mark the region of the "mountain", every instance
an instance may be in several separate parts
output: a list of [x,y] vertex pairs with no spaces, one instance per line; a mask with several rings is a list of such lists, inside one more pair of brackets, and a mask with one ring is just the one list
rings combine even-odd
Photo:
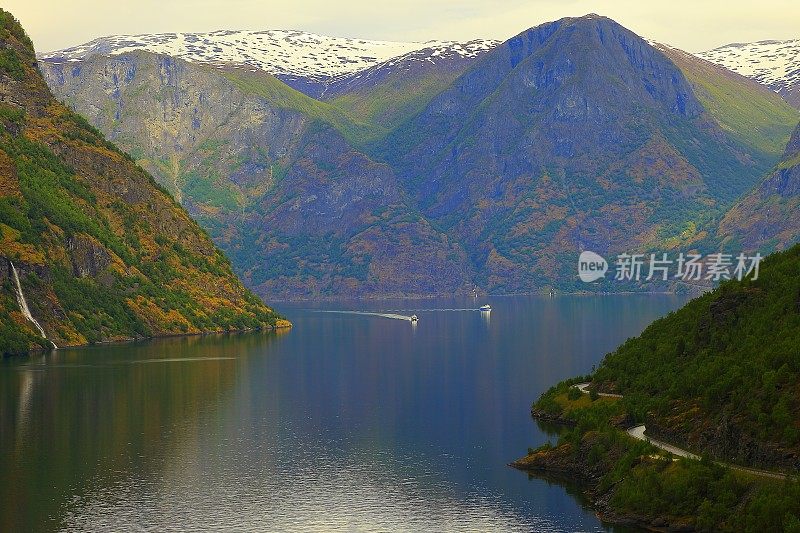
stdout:
[[[570,287],[579,250],[588,249],[606,255],[628,250],[702,245],[709,232],[703,227],[755,183],[773,162],[797,120],[797,113],[783,103],[770,102],[754,112],[766,134],[748,134],[753,116],[746,116],[740,125],[733,121],[728,101],[707,99],[670,58],[612,20],[591,14],[580,18],[568,18],[529,29],[483,56],[447,89],[436,96],[423,111],[391,133],[384,141],[380,153],[396,169],[424,214],[468,251],[478,276],[477,283],[491,292],[525,292],[539,289],[551,280],[560,280],[560,287]],[[732,85],[749,85],[748,80],[730,80]],[[775,115],[767,112],[774,107],[782,111]],[[757,100],[766,96],[750,90]]]
[[793,243],[800,241],[800,172],[800,125],[797,126],[786,148],[783,157],[774,169],[758,186],[743,197],[721,220],[719,234],[729,248],[768,252],[784,248]]
[[37,69],[33,46],[17,21],[8,12],[0,11],[0,222],[0,353],[19,353],[38,343],[45,347],[82,344],[163,335],[275,327],[288,324],[242,286],[232,272],[228,259],[215,247],[209,237],[151,177],[82,118],[55,100]]
[[407,201],[393,170],[355,149],[353,139],[373,136],[377,127],[354,122],[339,108],[313,99],[293,89],[269,74],[240,67],[215,68],[142,51],[112,56],[94,56],[79,62],[42,61],[43,72],[52,87],[141,163],[178,198],[229,255],[246,283],[263,296],[285,298],[382,295],[419,295],[465,292],[472,288],[464,252],[430,224]]
[[531,292],[553,287],[565,290],[620,290],[618,285],[600,283],[591,287],[578,282],[573,268],[581,249],[608,255],[626,251],[717,249],[716,231],[720,218],[743,193],[753,188],[778,159],[800,114],[770,90],[722,68],[667,47],[653,46],[609,19],[592,15],[543,24],[500,44],[481,41],[454,46],[428,45],[350,73],[329,75],[317,99],[295,89],[257,66],[189,61],[139,50],[111,55],[84,53],[65,59],[55,55],[39,63],[51,90],[127,151],[170,190],[227,253],[246,284],[265,297],[384,296],[451,294],[479,289],[496,293]]
[[700,57],[755,80],[771,88],[782,96],[794,106],[800,108],[800,39],[792,40],[771,40],[748,43],[733,43],[697,54]]
[[108,36],[74,47],[42,54],[39,59],[65,61],[83,60],[94,55],[116,55],[139,50],[183,59],[190,62],[220,65],[228,64],[247,65],[277,77],[292,87],[312,96],[319,96],[333,81],[399,56],[422,50],[436,56],[443,54],[469,58],[495,46],[499,42],[490,40],[475,40],[467,42],[445,41],[411,42],[397,42],[331,37],[301,31],[281,30],[256,31],[236,30],[220,30],[206,33],[176,33]]
[[[800,244],[772,255],[761,264],[758,278],[730,281],[650,325],[640,336],[629,340],[606,356],[593,375],[565,381],[542,395],[531,410],[536,417],[567,424],[575,428],[563,433],[557,445],[547,445],[531,451],[515,465],[530,472],[559,473],[585,481],[584,489],[607,520],[662,530],[746,531],[794,531],[800,524],[800,485],[796,477],[800,467],[800,358]],[[644,423],[647,437],[696,453],[695,458],[671,459],[663,450],[631,437],[630,428]],[[573,385],[588,380],[590,394],[582,394]]]

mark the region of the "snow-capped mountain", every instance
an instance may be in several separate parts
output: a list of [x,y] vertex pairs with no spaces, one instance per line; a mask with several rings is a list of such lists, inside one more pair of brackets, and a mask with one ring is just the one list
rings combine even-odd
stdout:
[[716,48],[696,55],[711,62],[721,65],[733,71],[756,80],[770,87],[796,106],[800,106],[800,38],[791,40],[772,40],[749,43],[735,43]]
[[139,50],[168,55],[195,62],[247,64],[279,77],[302,78],[315,80],[336,78],[363,70],[393,58],[424,49],[429,49],[432,55],[457,54],[465,58],[473,57],[497,45],[500,41],[488,40],[475,40],[467,42],[445,41],[411,42],[397,42],[331,37],[306,32],[282,30],[250,31],[219,30],[205,33],[176,33],[112,36],[100,38],[81,45],[39,55],[42,60],[80,60],[92,55],[114,55]]
[[390,76],[398,76],[409,80],[430,74],[437,74],[443,78],[449,78],[449,73],[460,73],[471,61],[488,52],[498,45],[499,41],[476,40],[462,43],[451,43],[433,42],[423,43],[424,47],[390,59],[365,69],[337,78],[325,86],[318,96],[327,98],[361,89],[367,89],[371,86],[382,83]]

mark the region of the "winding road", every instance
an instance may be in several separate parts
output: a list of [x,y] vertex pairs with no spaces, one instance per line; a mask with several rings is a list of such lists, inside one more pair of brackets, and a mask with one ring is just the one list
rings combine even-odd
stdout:
[[[646,426],[642,424],[627,429],[627,434],[636,439],[646,441],[658,448],[677,456],[696,460],[700,460],[700,457],[688,451],[658,440],[649,437],[645,434],[646,430]],[[739,471],[776,479],[785,479],[787,475],[780,473],[761,470],[715,461],[718,464],[727,468]],[[584,394],[589,394],[588,387],[592,384],[588,382],[572,385]],[[624,396],[617,394],[601,393],[597,392],[600,397],[621,398]]]

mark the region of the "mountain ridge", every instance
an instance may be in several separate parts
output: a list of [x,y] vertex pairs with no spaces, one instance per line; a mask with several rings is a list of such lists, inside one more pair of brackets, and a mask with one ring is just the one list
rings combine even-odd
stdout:
[[[39,54],[39,58],[45,60],[75,61],[93,55],[114,55],[135,50],[143,50],[210,64],[227,64],[248,65],[274,75],[294,88],[316,98],[323,96],[332,84],[351,77],[380,64],[429,50],[424,60],[430,61],[440,55],[454,55],[468,59],[487,52],[503,42],[495,39],[408,41],[385,41],[370,39],[327,36],[300,30],[241,30],[221,29],[207,32],[181,32],[103,36],[82,44]],[[800,106],[800,39],[786,39],[727,44],[691,55],[711,62],[743,75],[771,88],[796,107]],[[584,17],[599,17],[596,13]]]
[[176,57],[189,61],[217,65],[246,65],[274,75],[292,87],[312,96],[320,96],[330,83],[391,59],[428,49],[428,58],[444,54],[453,54],[463,58],[474,57],[500,43],[493,40],[401,42],[323,36],[315,33],[293,30],[218,30],[212,32],[117,35],[102,37],[80,45],[40,54],[40,60],[75,61],[95,55],[115,55],[140,50]]
[[[202,223],[230,256],[243,279],[265,297],[287,299],[362,295],[377,284],[381,295],[398,295],[463,292],[471,288],[468,274],[457,259],[463,253],[408,205],[392,169],[370,158],[347,140],[358,129],[334,107],[306,96],[266,73],[215,69],[177,59],[139,51],[110,57],[93,57],[81,63],[79,76],[73,76],[71,65],[43,63],[46,76],[55,89],[130,152],[164,184],[179,196],[191,214]],[[100,86],[107,99],[99,100],[93,97]],[[154,104],[152,93],[163,96]]]
[[[425,214],[472,252],[472,259],[489,291],[523,292],[540,289],[530,271],[538,272],[541,280],[568,279],[580,249],[619,254],[622,246],[657,247],[682,234],[687,222],[700,226],[710,207],[719,211],[752,185],[779,152],[761,153],[728,137],[698,98],[695,90],[671,61],[632,32],[605,17],[595,16],[563,19],[532,28],[498,46],[429,103],[425,110],[389,136],[384,143],[385,158],[396,167]],[[638,185],[647,179],[646,191]],[[534,190],[529,199],[521,193]]]

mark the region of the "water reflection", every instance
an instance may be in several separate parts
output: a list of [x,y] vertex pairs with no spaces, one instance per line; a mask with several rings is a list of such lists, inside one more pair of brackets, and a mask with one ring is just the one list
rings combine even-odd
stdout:
[[[549,437],[529,419],[530,402],[555,381],[588,371],[610,349],[658,316],[680,305],[680,299],[665,297],[492,299],[495,320],[476,310],[474,301],[370,302],[285,306],[296,327],[289,334],[172,339],[134,345],[59,351],[57,356],[5,361],[0,372],[0,450],[5,458],[0,466],[0,530],[168,531],[182,528],[210,530],[277,531],[588,531],[605,529],[582,501],[548,480],[531,479],[505,465]],[[361,313],[322,313],[317,310],[420,316],[417,324]]]
[[[0,500],[4,509],[0,516],[0,531],[36,531],[56,529],[61,524],[63,508],[89,491],[98,491],[134,473],[142,474],[161,467],[184,432],[189,431],[204,411],[216,405],[236,381],[237,360],[252,351],[261,352],[270,340],[268,335],[253,335],[245,337],[191,337],[147,343],[147,347],[132,345],[80,350],[59,350],[51,356],[40,355],[20,360],[4,360],[0,375],[2,382],[0,445],[4,458],[0,465]],[[163,361],[159,365],[137,364],[146,353],[149,361]]]

